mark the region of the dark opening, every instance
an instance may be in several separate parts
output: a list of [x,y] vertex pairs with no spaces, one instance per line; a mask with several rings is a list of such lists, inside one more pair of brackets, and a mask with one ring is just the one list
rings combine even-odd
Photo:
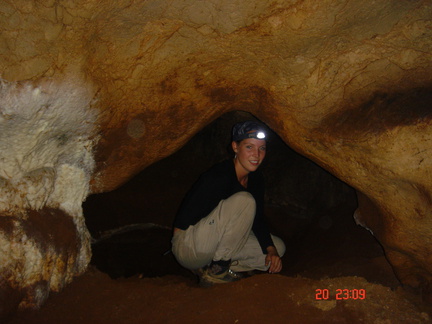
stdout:
[[[170,251],[171,227],[176,212],[185,194],[199,175],[213,164],[229,157],[230,132],[233,124],[240,120],[256,119],[251,114],[237,111],[225,114],[206,127],[176,153],[150,166],[122,187],[114,191],[89,197],[83,206],[87,225],[94,239],[92,264],[113,278],[138,276],[151,277],[172,274],[193,278],[192,274],[177,264]],[[272,134],[266,158],[261,168],[266,178],[266,215],[272,233],[281,237],[286,243],[287,251],[283,259],[284,267],[282,274],[289,275],[299,274],[314,278],[355,275],[364,277],[368,280],[390,286],[398,284],[386,260],[381,246],[367,230],[355,224],[353,214],[357,206],[355,190],[308,159],[295,152],[280,139],[277,134]]]

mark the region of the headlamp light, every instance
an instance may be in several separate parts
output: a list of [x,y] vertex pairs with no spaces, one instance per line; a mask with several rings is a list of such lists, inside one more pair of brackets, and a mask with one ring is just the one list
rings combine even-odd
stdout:
[[265,133],[264,132],[260,130],[261,131],[252,131],[246,134],[245,135],[242,139],[251,138],[260,139],[265,139],[266,137]]
[[238,142],[245,139],[249,138],[253,138],[261,140],[267,140],[267,134],[266,134],[268,129],[262,124],[258,122],[254,121],[246,121],[244,122],[238,123],[233,126],[232,133],[232,140]]

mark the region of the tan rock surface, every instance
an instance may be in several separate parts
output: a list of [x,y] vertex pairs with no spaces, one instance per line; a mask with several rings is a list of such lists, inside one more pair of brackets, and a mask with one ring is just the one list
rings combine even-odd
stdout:
[[[8,81],[29,80],[37,86],[43,79],[60,80],[64,76],[80,77],[80,85],[91,90],[97,99],[98,121],[100,139],[95,149],[96,169],[91,182],[92,193],[114,189],[148,165],[174,152],[201,128],[227,111],[238,110],[249,111],[267,124],[291,146],[358,190],[361,204],[355,218],[373,232],[383,245],[402,282],[426,287],[432,280],[431,239],[432,203],[430,94],[432,77],[432,9],[430,1],[241,1],[105,1],[41,2],[21,0],[0,3],[1,20],[0,65],[3,78]],[[76,196],[75,204],[84,198]]]

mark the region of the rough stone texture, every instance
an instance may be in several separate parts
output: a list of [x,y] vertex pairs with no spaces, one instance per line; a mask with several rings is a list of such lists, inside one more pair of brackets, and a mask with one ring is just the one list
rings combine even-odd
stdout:
[[1,248],[2,256],[2,277],[0,282],[2,289],[0,295],[0,313],[15,309],[39,306],[47,297],[50,290],[58,291],[67,283],[71,281],[73,275],[81,273],[86,266],[86,262],[77,262],[78,253],[82,253],[82,245],[86,246],[89,243],[81,239],[86,230],[80,229],[82,233],[79,233],[71,217],[61,210],[46,208],[37,211],[28,209],[25,213],[14,216],[1,215],[0,222],[2,230],[0,237],[2,244]]
[[4,82],[0,86],[0,204],[0,315],[14,309],[39,306],[47,297],[50,290],[58,291],[76,275],[82,273],[86,268],[90,260],[90,236],[85,225],[82,209],[82,203],[89,191],[89,182],[94,166],[92,147],[97,138],[95,130],[95,113],[91,110],[92,92],[70,79],[59,82],[42,82],[36,87],[27,82],[17,84]]
[[[370,229],[384,246],[387,256],[404,284],[426,287],[432,282],[432,220],[431,131],[430,110],[432,79],[432,9],[430,1],[387,0],[379,1],[316,1],[310,0],[274,1],[131,1],[13,1],[0,3],[1,20],[0,65],[3,79],[13,82],[29,80],[36,85],[48,78],[56,82],[64,77],[78,76],[97,98],[98,120],[101,136],[96,148],[96,169],[91,182],[91,192],[102,192],[116,188],[148,165],[174,152],[199,130],[226,111],[247,110],[266,123],[293,148],[333,173],[358,191],[360,204],[355,216],[358,222]],[[27,188],[17,193],[24,197],[31,190]],[[73,201],[76,206],[84,197],[77,195]],[[11,195],[6,204],[16,200]],[[89,150],[83,146],[76,151]]]

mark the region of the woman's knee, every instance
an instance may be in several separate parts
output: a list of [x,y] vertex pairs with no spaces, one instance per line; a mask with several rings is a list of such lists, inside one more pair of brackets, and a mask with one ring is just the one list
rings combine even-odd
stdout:
[[256,207],[256,203],[254,198],[253,195],[248,192],[244,191],[241,191],[234,194],[228,198],[232,202],[241,206],[245,206],[247,205],[253,207],[254,210]]
[[256,203],[254,197],[250,193],[245,191],[241,191],[234,194],[227,199],[227,201],[230,206],[229,208],[232,210],[234,215],[242,215],[242,217],[248,216],[252,220],[254,219],[256,210]]

